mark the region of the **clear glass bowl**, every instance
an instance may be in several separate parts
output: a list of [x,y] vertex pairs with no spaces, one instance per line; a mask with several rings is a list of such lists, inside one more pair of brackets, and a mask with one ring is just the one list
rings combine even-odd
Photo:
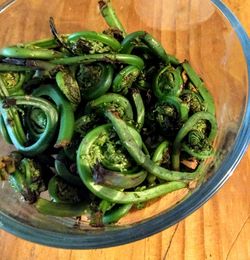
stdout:
[[[9,187],[7,183],[0,184],[0,226],[9,232],[22,238],[46,245],[65,248],[98,248],[112,246],[127,243],[146,237],[162,230],[178,222],[204,204],[225,182],[241,159],[248,145],[250,137],[250,104],[249,100],[250,50],[249,40],[240,23],[224,5],[221,1],[195,0],[188,1],[162,0],[149,1],[141,0],[134,0],[124,1],[114,0],[113,3],[121,20],[128,32],[139,30],[146,30],[160,40],[169,53],[174,54],[181,60],[187,59],[202,77],[215,99],[219,130],[215,145],[218,152],[214,159],[207,164],[207,177],[205,182],[198,186],[186,196],[184,191],[177,192],[154,201],[143,210],[134,211],[117,224],[102,228],[92,228],[83,220],[78,226],[73,219],[44,216],[36,212],[33,207],[23,202]],[[0,46],[4,46],[49,37],[50,35],[48,23],[49,17],[53,15],[60,33],[67,33],[84,30],[104,30],[106,26],[98,11],[97,0],[56,0],[52,1],[36,0],[18,0],[9,2],[0,9],[0,19],[1,25],[0,36]],[[1,141],[1,155],[7,154],[9,148]]]

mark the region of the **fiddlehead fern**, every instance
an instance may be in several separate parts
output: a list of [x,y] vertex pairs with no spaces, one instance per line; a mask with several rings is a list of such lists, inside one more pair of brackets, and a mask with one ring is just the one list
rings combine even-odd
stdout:
[[25,159],[22,159],[19,165],[14,172],[9,175],[9,182],[16,192],[20,193],[24,198],[26,200],[32,203],[38,199],[40,192],[44,191],[46,188],[43,180],[41,171],[39,167],[34,161],[34,160],[23,158]]
[[114,71],[113,66],[109,64],[105,65],[101,63],[96,63],[98,64],[84,65],[80,65],[79,69],[76,76],[77,81],[80,88],[81,95],[84,100],[90,100],[95,99],[101,96],[107,92],[112,84]]
[[[58,119],[58,114],[55,108],[47,101],[43,99],[29,96],[15,96],[15,98],[8,98],[0,102],[0,111],[3,117],[6,128],[12,142],[15,146],[17,150],[25,154],[34,155],[41,153],[48,148],[50,140],[52,140],[55,132]],[[24,141],[21,139],[18,133],[18,129],[23,127],[19,124],[15,124],[15,118],[12,112],[12,106],[20,106],[18,105],[25,106],[32,106],[37,107],[42,109],[46,115],[47,124],[45,129],[38,140],[34,143],[30,145],[26,145],[27,140],[26,136]]]
[[[77,217],[84,215],[88,218],[90,225],[97,227],[114,223],[129,212],[133,205],[138,209],[144,207],[146,202],[172,192],[183,189],[188,190],[202,179],[204,160],[213,155],[213,142],[217,129],[214,102],[204,83],[187,61],[180,63],[176,57],[168,54],[160,42],[152,35],[144,31],[138,31],[127,34],[110,1],[99,1],[99,8],[105,20],[110,27],[102,33],[91,31],[81,31],[68,34],[59,34],[52,18],[50,18],[50,28],[54,38],[39,40],[0,49],[0,131],[6,142],[14,145],[19,152],[0,158],[0,179],[8,179],[15,190],[31,203],[35,203],[36,210],[43,214],[64,217]],[[39,193],[47,189],[52,201],[44,200]]]

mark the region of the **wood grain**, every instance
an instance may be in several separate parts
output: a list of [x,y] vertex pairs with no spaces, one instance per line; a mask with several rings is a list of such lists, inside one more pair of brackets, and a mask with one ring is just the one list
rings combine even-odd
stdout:
[[[173,260],[177,259],[194,260],[206,259],[217,260],[245,260],[250,259],[250,191],[249,187],[250,173],[250,149],[249,149],[229,180],[218,193],[201,208],[190,216],[176,225],[160,233],[140,241],[126,245],[106,249],[94,250],[66,250],[50,248],[25,241],[3,231],[0,231],[0,259],[5,260],[41,260],[45,259],[60,260],[77,260],[94,259],[111,260],[126,259],[147,260],[169,259]],[[247,0],[225,0],[225,3],[233,10],[247,30],[250,34],[250,2]],[[185,54],[185,50],[177,49],[172,51],[177,53],[181,56]],[[183,40],[188,41],[187,37],[178,40],[178,34],[170,40],[178,41]],[[179,19],[186,19],[184,16]],[[199,55],[194,53],[190,55]]]

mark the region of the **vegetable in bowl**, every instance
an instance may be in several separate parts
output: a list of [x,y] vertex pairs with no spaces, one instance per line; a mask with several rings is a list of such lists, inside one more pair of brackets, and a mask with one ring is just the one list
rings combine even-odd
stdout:
[[[0,50],[1,59],[0,68],[0,110],[1,114],[0,125],[1,133],[6,142],[14,145],[17,151],[1,159],[1,177],[9,181],[14,189],[18,192],[41,213],[54,216],[67,217],[89,216],[91,226],[100,226],[116,222],[130,211],[135,206],[177,190],[188,188],[191,182],[201,178],[203,163],[214,154],[212,145],[217,131],[214,102],[204,83],[187,61],[179,62],[177,58],[168,54],[160,43],[148,32],[140,31],[127,34],[108,1],[99,1],[100,11],[110,28],[102,33],[90,31],[85,31],[62,35],[58,33],[53,19],[50,17],[50,26],[53,38],[7,47]],[[43,198],[43,191],[49,192],[50,200]]]

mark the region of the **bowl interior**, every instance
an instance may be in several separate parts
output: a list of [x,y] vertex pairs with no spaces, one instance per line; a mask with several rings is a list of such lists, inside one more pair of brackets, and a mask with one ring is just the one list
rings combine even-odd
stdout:
[[[147,31],[160,41],[169,53],[176,55],[181,60],[187,59],[201,76],[214,97],[216,104],[216,113],[219,129],[215,144],[215,148],[218,152],[207,166],[207,181],[214,176],[227,160],[228,155],[232,152],[246,110],[248,90],[248,74],[246,60],[239,40],[234,29],[224,16],[211,1],[206,0],[202,1],[196,0],[185,1],[165,0],[157,0],[153,1],[137,0],[120,1],[114,0],[113,2],[118,15],[128,32],[143,30]],[[185,204],[192,196],[196,196],[197,189],[201,190],[204,184],[193,190],[191,195],[186,198],[187,190],[181,190],[157,200],[150,202],[146,208],[141,210],[136,210],[121,220],[117,225],[113,225],[103,228],[91,228],[84,219],[77,225],[74,219],[68,218],[64,219],[42,215],[36,212],[33,207],[22,201],[10,188],[7,183],[1,183],[0,190],[0,207],[2,214],[2,221],[9,231],[21,235],[14,227],[9,226],[12,218],[16,220],[16,229],[22,224],[25,238],[35,240],[33,231],[37,228],[57,237],[57,244],[48,237],[46,241],[39,240],[39,242],[52,245],[65,246],[63,239],[67,235],[75,235],[79,241],[79,247],[86,247],[86,240],[93,235],[96,239],[89,247],[97,247],[103,245],[118,244],[111,236],[109,241],[104,242],[104,234],[113,234],[132,229],[139,224],[154,219],[157,226],[157,217],[164,214],[166,218],[165,227],[184,217],[180,214],[175,215],[175,219],[168,218],[168,209],[174,210],[176,204]],[[102,31],[107,27],[97,8],[97,0],[56,0],[52,1],[34,0],[17,0],[9,7],[0,13],[1,28],[0,33],[0,46],[4,46],[39,39],[50,37],[48,21],[50,16],[54,17],[59,33],[69,33],[84,30]],[[0,139],[1,148],[0,155],[6,155],[10,148]],[[147,229],[142,229],[137,238],[145,236]],[[120,243],[130,240],[121,238]],[[75,247],[69,242],[68,247]],[[31,228],[27,232],[27,226]],[[9,222],[4,222],[6,218]]]

